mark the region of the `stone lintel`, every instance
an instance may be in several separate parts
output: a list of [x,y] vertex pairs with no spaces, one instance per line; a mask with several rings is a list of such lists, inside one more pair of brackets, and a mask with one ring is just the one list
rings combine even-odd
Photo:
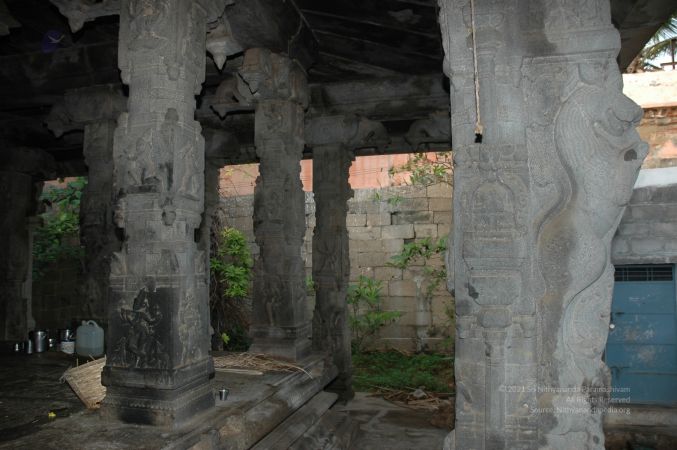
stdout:
[[305,119],[305,136],[306,144],[312,148],[320,146],[340,146],[353,150],[368,147],[379,147],[390,142],[388,134],[382,123],[355,115],[337,115],[333,116],[321,116]]

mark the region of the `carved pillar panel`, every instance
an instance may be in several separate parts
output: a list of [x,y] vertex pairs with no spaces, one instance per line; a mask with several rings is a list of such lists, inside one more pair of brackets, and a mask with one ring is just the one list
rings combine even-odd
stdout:
[[254,202],[254,231],[260,250],[260,256],[254,268],[253,316],[250,331],[253,341],[251,350],[293,360],[302,359],[310,350],[309,325],[305,310],[305,275],[301,249],[305,228],[304,195],[300,178],[300,165],[304,144],[304,109],[307,104],[307,86],[305,74],[299,66],[288,58],[263,49],[254,49],[246,51],[240,75],[256,104],[255,119],[255,144],[260,163]]
[[[456,299],[456,428],[446,444],[447,448],[468,449],[552,448],[603,449],[602,420],[606,389],[611,379],[601,358],[607,338],[613,270],[609,260],[610,242],[632,190],[636,174],[647,149],[634,129],[642,111],[622,94],[621,78],[615,60],[621,42],[611,24],[608,0],[580,1],[547,0],[542,2],[476,0],[473,9],[469,0],[439,0],[441,28],[446,55],[445,70],[451,79],[452,133],[455,160],[453,256],[449,266]],[[475,126],[478,121],[484,126],[481,143],[476,143]],[[480,120],[476,110],[476,81],[478,85]]]
[[113,252],[121,247],[116,236],[112,219],[113,181],[113,140],[119,114],[125,109],[126,101],[120,89],[114,86],[104,85],[73,90],[66,93],[62,102],[57,103],[52,109],[46,121],[50,129],[58,136],[69,130],[84,129],[83,151],[88,169],[87,182],[81,201],[80,212],[80,240],[85,249],[84,282],[82,286],[85,302],[82,306],[81,316],[101,320],[106,320],[109,297],[110,260]]
[[132,422],[171,426],[178,426],[212,406],[214,399],[208,382],[213,370],[209,353],[209,321],[207,283],[208,270],[204,253],[197,248],[196,235],[204,205],[204,144],[199,123],[194,120],[195,100],[204,79],[206,21],[216,19],[223,11],[224,3],[220,1],[157,0],[122,0],[120,7],[119,63],[123,81],[129,85],[128,111],[120,116],[114,138],[114,190],[116,197],[114,221],[124,234],[125,239],[121,250],[113,254],[110,279],[111,289],[107,359],[102,381],[108,388],[103,410],[109,416]]
[[32,279],[28,271],[32,269],[31,259],[32,243],[29,228],[32,217],[36,212],[38,200],[42,187],[42,179],[53,177],[54,160],[42,150],[25,148],[5,149],[0,158],[0,231],[0,293],[0,341],[5,340],[19,341],[26,340],[30,325],[34,326],[30,312],[31,287],[25,284]]

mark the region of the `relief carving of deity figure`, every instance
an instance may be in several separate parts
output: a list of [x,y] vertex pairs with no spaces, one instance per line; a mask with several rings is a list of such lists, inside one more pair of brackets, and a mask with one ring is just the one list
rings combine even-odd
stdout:
[[132,38],[129,45],[130,50],[145,49],[155,49],[168,40],[167,38],[157,33],[161,31],[167,16],[167,7],[166,0],[161,1],[153,0],[131,0],[128,5],[130,20],[130,31]]

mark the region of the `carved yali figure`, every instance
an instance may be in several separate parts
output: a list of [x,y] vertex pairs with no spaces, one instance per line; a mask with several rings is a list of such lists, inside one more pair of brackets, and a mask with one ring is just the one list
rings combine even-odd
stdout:
[[[610,382],[608,370],[601,359],[607,338],[613,271],[609,258],[610,242],[631,193],[631,187],[647,150],[634,128],[641,117],[641,109],[622,94],[619,75],[612,60],[601,63],[585,62],[576,66],[564,94],[563,103],[555,119],[555,140],[557,151],[570,183],[560,209],[543,228],[540,258],[548,291],[541,304],[550,305],[544,313],[551,324],[560,322],[557,316],[562,316],[562,328],[548,350],[553,351],[558,370],[550,381],[562,387],[585,390],[594,386],[608,386]],[[556,424],[547,437],[554,448],[563,448],[565,442],[577,448],[600,448],[603,441],[600,412],[590,400],[591,414],[573,414],[555,413]],[[565,396],[555,395],[552,401],[554,408],[568,406]],[[554,308],[559,298],[561,309]],[[563,260],[567,271],[561,270]]]

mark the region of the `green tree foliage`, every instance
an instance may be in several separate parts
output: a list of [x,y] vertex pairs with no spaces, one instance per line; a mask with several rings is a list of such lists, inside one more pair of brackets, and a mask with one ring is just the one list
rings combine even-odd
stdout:
[[[446,271],[444,267],[433,266],[429,265],[429,260],[434,256],[443,256],[447,248],[447,237],[436,239],[427,237],[423,239],[405,244],[400,253],[392,257],[388,264],[389,265],[403,270],[417,268],[423,277],[422,290],[423,299],[431,304],[435,291],[446,281]],[[455,315],[453,300],[447,302],[444,309],[447,319],[441,330],[435,326],[431,326],[429,333],[433,335],[441,333],[446,336],[444,343],[445,347],[453,350],[453,339],[455,323]]]
[[211,278],[210,307],[212,325],[216,334],[221,337],[220,342],[229,350],[246,350],[250,344],[247,335],[248,322],[244,304],[249,295],[252,273],[253,260],[244,234],[237,229],[225,227],[216,239],[214,255],[210,260]]
[[453,166],[452,151],[447,152],[427,153],[417,153],[404,164],[390,169],[389,173],[391,177],[395,177],[399,174],[410,174],[409,182],[413,185],[424,186],[426,187],[435,184],[444,183],[449,185],[453,185]]
[[[677,10],[670,17],[658,30],[652,37],[640,53],[631,63],[626,71],[630,73],[645,71],[652,71],[661,70],[661,67],[655,65],[654,60],[663,56],[669,55],[672,50],[671,45],[671,41],[677,38]],[[673,44],[677,47],[677,41]]]
[[68,183],[63,187],[56,186],[45,189],[40,198],[43,203],[47,205],[47,211],[41,215],[42,225],[35,230],[33,246],[34,276],[38,279],[53,264],[58,261],[69,260],[82,260],[83,250],[78,241],[80,204],[83,190],[87,183],[86,178],[79,178]]
[[379,330],[383,327],[394,322],[401,317],[403,313],[399,311],[383,311],[381,308],[382,282],[377,280],[361,275],[358,280],[357,284],[349,286],[347,298],[347,302],[351,310],[349,321],[353,337],[353,347],[355,352],[363,352]]

